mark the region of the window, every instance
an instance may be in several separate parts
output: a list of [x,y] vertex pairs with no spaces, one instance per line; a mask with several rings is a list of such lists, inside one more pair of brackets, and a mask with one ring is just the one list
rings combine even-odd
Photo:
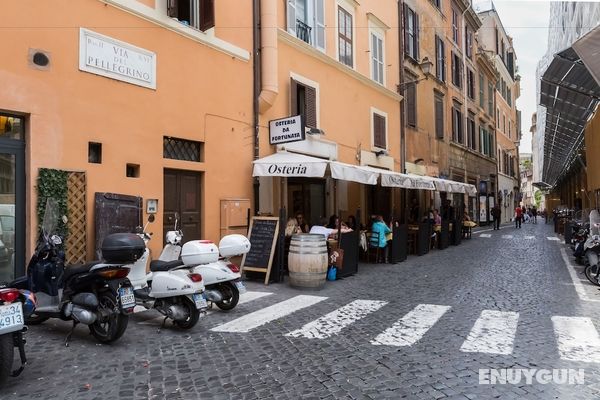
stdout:
[[475,75],[473,71],[469,69],[467,69],[467,93],[469,97],[473,100],[475,99]]
[[418,15],[411,9],[408,6],[404,5],[404,9],[405,43],[405,52],[407,55],[415,60],[419,60],[419,26]]
[[462,88],[462,60],[460,60],[460,58],[456,53],[452,52],[452,66],[451,64],[452,72],[452,82],[456,87],[461,88]]
[[[494,157],[493,136],[492,132],[484,128],[482,123],[479,130],[480,136],[480,143],[479,150],[481,153],[490,157]],[[499,163],[501,160],[499,157]]]
[[139,178],[140,176],[140,165],[138,164],[133,164],[127,163],[126,166],[126,177],[135,178]]
[[445,66],[446,68],[445,57],[445,43],[440,37],[436,35],[435,37],[436,51],[436,76],[440,81],[445,82],[446,80],[446,71]]
[[203,162],[203,143],[200,142],[165,136],[163,138],[163,158],[187,161],[199,162]]
[[441,10],[441,0],[432,0],[432,2],[437,8]]
[[383,38],[379,35],[372,32],[371,35],[371,47],[370,51],[371,55],[372,73],[372,79],[377,82],[383,85],[384,83],[384,49]]
[[352,34],[353,26],[352,15],[341,7],[338,7],[338,21],[339,25],[338,30],[338,39],[339,61],[344,64],[350,67],[353,67],[353,32]]
[[483,74],[479,74],[479,104],[482,109],[485,109],[485,100],[484,96],[485,92],[485,83],[484,79],[485,79]]
[[311,128],[317,128],[317,118],[316,95],[316,89],[310,86],[305,85],[293,79],[291,81],[291,115],[300,115],[305,123],[305,126]]
[[459,39],[459,27],[458,14],[456,10],[452,8],[452,38],[455,44],[457,44],[460,48]]
[[496,123],[496,128],[500,128],[500,120],[499,109],[496,109],[496,119],[497,125]]
[[456,104],[452,109],[452,139],[454,142],[462,144],[463,142],[463,126],[462,113]]
[[205,31],[215,26],[214,7],[214,0],[167,0],[167,13],[169,17],[175,18],[181,22],[194,28],[203,31]]
[[374,147],[385,149],[387,148],[386,143],[386,117],[375,112],[373,112],[373,127],[374,143]]
[[469,115],[467,122],[467,146],[471,149],[475,150],[476,148],[476,128],[474,119],[474,115],[470,112]]
[[444,139],[444,108],[443,95],[435,91],[434,96],[435,120],[435,126],[436,138],[440,139]]
[[324,10],[324,0],[287,0],[287,31],[291,34],[323,51],[325,50],[325,33]]
[[507,133],[506,126],[506,119],[505,114],[503,114],[502,119],[503,124],[502,126],[502,130],[505,135]]
[[466,50],[466,56],[470,59],[472,59],[472,55],[473,37],[473,32],[467,27],[465,27],[465,39],[466,47],[465,52]]
[[[406,117],[407,125],[413,127],[417,127],[417,115],[416,82],[406,84],[406,98],[405,102],[406,112]],[[417,77],[407,72],[406,76],[407,82],[416,81]]]
[[90,142],[88,144],[88,162],[91,163],[96,163],[101,164],[102,162],[102,143]]
[[512,107],[512,94],[511,89],[507,87],[506,95],[506,99],[509,106]]
[[510,139],[512,135],[511,122],[509,118],[508,125],[508,135]]
[[501,91],[502,97],[506,100],[507,97],[506,92],[507,86],[505,81],[503,79],[501,82]]

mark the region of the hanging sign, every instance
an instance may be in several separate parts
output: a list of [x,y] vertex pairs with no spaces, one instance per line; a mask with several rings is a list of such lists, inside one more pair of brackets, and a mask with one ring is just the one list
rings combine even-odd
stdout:
[[272,145],[306,140],[305,139],[305,128],[300,115],[281,119],[269,121],[269,143]]

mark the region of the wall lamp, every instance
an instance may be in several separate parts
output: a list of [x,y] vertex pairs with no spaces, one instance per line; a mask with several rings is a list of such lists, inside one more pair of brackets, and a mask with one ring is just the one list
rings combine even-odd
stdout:
[[325,135],[325,131],[322,130],[322,129],[311,127],[312,128],[307,128],[306,133],[310,134],[311,135]]
[[380,150],[372,152],[377,156],[375,157],[379,157],[383,155],[387,156],[389,154],[387,150]]
[[431,70],[434,64],[427,58],[429,57],[424,57],[421,62],[418,64],[424,76],[415,80],[404,82],[397,85],[397,90],[399,93],[404,89],[406,85],[411,84],[415,84],[423,80],[427,80],[431,74]]

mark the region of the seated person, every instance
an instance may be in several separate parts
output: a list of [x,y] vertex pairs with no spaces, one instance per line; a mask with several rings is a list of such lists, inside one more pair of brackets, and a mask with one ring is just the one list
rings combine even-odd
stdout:
[[309,233],[310,229],[308,223],[305,222],[303,215],[299,213],[296,216],[297,225],[300,227],[302,233]]
[[314,234],[320,234],[324,236],[326,240],[327,239],[336,233],[335,229],[331,229],[324,226],[316,225],[315,225],[310,229],[309,233]]
[[298,226],[297,221],[294,217],[290,217],[287,222],[287,224],[285,230],[285,235],[286,237],[290,237],[295,234],[302,233],[302,229]]
[[473,227],[477,226],[477,224],[473,221],[471,219],[466,211],[465,211],[463,215],[463,226],[472,228]]
[[391,230],[385,223],[382,216],[377,216],[377,217],[372,226],[372,233],[378,233],[379,235],[378,241],[376,241],[375,237],[371,235],[371,246],[376,247],[385,248],[387,244],[386,234],[391,233]]

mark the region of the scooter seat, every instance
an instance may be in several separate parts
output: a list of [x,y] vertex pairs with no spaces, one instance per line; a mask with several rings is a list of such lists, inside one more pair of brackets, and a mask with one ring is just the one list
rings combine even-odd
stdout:
[[168,271],[174,268],[184,265],[183,261],[179,260],[171,261],[167,261],[155,260],[150,262],[150,271],[155,272],[163,272]]
[[76,275],[88,272],[94,266],[101,263],[101,261],[95,261],[91,262],[79,265],[73,265],[65,268],[64,271],[63,279],[66,280],[75,275]]

